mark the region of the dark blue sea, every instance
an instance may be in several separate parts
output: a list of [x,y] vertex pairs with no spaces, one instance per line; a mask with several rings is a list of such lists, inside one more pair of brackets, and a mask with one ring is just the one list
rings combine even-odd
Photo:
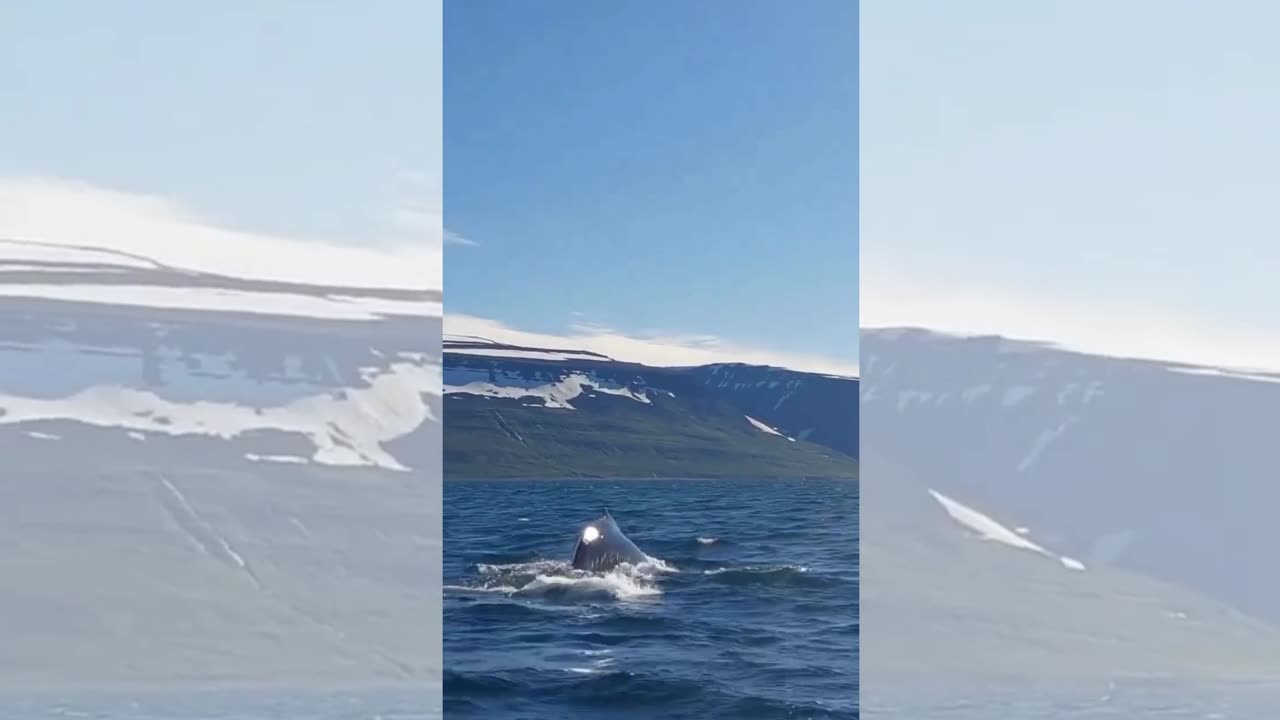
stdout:
[[[448,718],[532,719],[693,718],[858,718],[858,500],[856,483],[835,481],[586,480],[502,481],[446,481],[444,492],[444,711]],[[576,572],[567,565],[579,530],[606,510],[652,561],[598,575]]]

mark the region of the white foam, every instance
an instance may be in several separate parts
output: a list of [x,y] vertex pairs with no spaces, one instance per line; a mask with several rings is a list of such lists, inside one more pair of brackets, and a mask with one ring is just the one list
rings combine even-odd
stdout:
[[793,571],[801,573],[808,573],[812,570],[807,566],[797,565],[767,565],[764,566],[722,567],[703,570],[701,574],[708,575],[718,575],[727,572],[736,572],[752,574],[762,574],[783,573]]
[[469,586],[463,585],[446,584],[441,587],[446,591],[483,594],[498,594],[511,595],[517,592],[519,588],[512,586],[501,585],[497,586]]
[[481,578],[479,585],[446,587],[463,592],[498,593],[510,596],[538,596],[557,593],[584,594],[605,594],[620,600],[647,598],[663,594],[656,581],[657,574],[677,571],[659,559],[646,556],[645,560],[637,565],[623,564],[606,573],[594,573],[576,570],[564,561],[541,560],[521,563],[501,564],[479,564],[476,569]]
[[707,545],[715,543],[718,541],[718,538],[712,537],[703,537],[699,536],[696,539],[699,544]]
[[506,564],[486,564],[482,563],[477,565],[477,572],[483,576],[492,576],[508,574],[514,574],[545,573],[570,570],[569,564],[562,561],[545,560],[531,562]]
[[655,572],[666,573],[674,573],[679,572],[678,569],[670,565],[663,560],[655,557],[644,554],[645,560],[636,566],[635,569],[640,572],[646,574],[650,574]]
[[540,595],[557,590],[561,590],[608,594],[618,599],[625,599],[659,596],[663,593],[660,588],[631,573],[627,572],[621,567],[603,575],[590,575],[579,577],[569,577],[561,575],[537,575],[534,580],[518,590],[515,595]]

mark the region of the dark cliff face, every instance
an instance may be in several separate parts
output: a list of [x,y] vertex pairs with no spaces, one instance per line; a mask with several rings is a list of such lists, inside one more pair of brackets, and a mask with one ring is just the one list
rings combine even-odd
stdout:
[[[1280,621],[1280,579],[1270,572],[1275,547],[1280,547],[1280,525],[1274,521],[1280,487],[1275,481],[1275,428],[1280,427],[1280,377],[1232,373],[1172,364],[1092,356],[1039,345],[994,338],[956,338],[912,330],[863,332],[863,440],[877,456],[892,462],[917,481],[1029,529],[1036,540],[1093,568],[1136,572],[1190,588],[1264,618]],[[868,516],[876,511],[874,502],[864,502]]]
[[445,468],[446,476],[560,476],[564,475],[669,476],[856,476],[857,381],[766,367],[723,365],[688,368],[660,368],[613,361],[573,351],[522,349],[490,344],[485,347],[449,343],[444,356]]

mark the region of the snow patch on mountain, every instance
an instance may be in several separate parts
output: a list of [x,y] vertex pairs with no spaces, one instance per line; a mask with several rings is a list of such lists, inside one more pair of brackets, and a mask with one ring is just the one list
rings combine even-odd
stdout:
[[0,393],[0,425],[37,421],[71,421],[104,428],[172,435],[199,435],[229,439],[254,431],[272,430],[304,436],[314,444],[313,463],[338,466],[368,466],[400,471],[409,470],[383,448],[383,444],[412,432],[428,420],[435,421],[427,404],[427,396],[439,391],[439,368],[412,362],[396,362],[371,378],[367,387],[353,387],[334,392],[303,396],[282,405],[259,406],[230,402],[205,401],[183,402],[165,398],[152,391],[117,385],[95,385],[65,397],[46,398]]
[[996,521],[987,515],[942,494],[932,489],[928,491],[950,517],[958,523],[977,534],[982,540],[993,541],[1015,548],[1032,552],[1056,559],[1065,567],[1081,571],[1085,569],[1084,565],[1075,559],[1063,556],[1057,556],[1013,530]]
[[645,390],[635,390],[602,380],[586,373],[571,373],[558,379],[526,378],[518,373],[471,368],[449,368],[445,373],[443,391],[445,395],[467,394],[492,398],[523,399],[531,398],[540,401],[542,407],[558,409],[575,410],[570,401],[583,395],[604,394],[627,398],[645,404],[653,404]]
[[758,430],[773,435],[780,437],[783,437],[792,442],[795,442],[795,439],[787,436],[774,428],[749,416],[744,416],[749,423]]

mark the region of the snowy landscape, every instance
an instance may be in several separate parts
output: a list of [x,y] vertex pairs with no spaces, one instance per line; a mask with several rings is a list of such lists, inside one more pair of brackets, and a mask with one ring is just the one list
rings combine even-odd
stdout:
[[217,242],[187,247],[78,237],[72,242],[0,238],[0,501],[0,575],[0,610],[8,620],[0,634],[0,686],[12,689],[116,687],[237,686],[319,687],[438,683],[440,630],[440,295],[437,282],[407,273],[405,259],[369,250],[312,244],[213,247]]

